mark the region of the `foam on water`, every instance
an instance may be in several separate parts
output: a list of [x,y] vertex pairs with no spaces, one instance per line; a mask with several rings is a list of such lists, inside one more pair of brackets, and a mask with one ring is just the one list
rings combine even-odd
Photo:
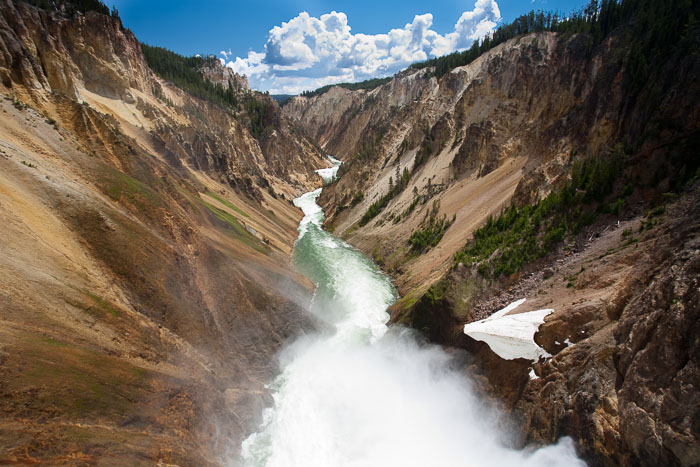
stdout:
[[331,183],[336,179],[337,173],[342,162],[327,154],[327,157],[333,165],[332,167],[321,169],[314,171],[319,174],[322,178],[325,184]]

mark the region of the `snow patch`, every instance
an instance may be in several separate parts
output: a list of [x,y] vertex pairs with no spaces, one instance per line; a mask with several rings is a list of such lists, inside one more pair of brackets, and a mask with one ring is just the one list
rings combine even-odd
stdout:
[[464,325],[464,333],[477,340],[487,343],[492,350],[503,359],[510,360],[518,358],[523,358],[536,361],[541,357],[551,357],[548,353],[534,342],[534,336],[545,317],[555,310],[549,309],[544,309],[515,314],[507,314],[525,302],[525,298],[514,302],[485,319]]

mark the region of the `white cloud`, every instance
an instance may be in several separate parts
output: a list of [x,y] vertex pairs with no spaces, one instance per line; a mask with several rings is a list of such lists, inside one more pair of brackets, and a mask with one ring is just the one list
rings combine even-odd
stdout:
[[352,34],[345,13],[333,11],[316,19],[305,12],[270,30],[263,52],[250,51],[247,57],[238,57],[229,61],[230,52],[219,52],[227,61],[226,65],[238,73],[247,75],[252,88],[275,93],[287,93],[292,94],[337,82],[356,81],[393,74],[414,62],[468,48],[472,43],[494,29],[501,16],[496,0],[477,0],[473,10],[465,11],[458,20],[453,32],[442,35],[431,29],[433,17],[430,13],[415,16],[412,22],[381,35]]

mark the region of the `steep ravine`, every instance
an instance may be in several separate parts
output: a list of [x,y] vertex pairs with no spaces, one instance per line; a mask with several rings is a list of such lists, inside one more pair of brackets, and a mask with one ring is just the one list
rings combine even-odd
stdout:
[[[475,357],[469,370],[485,394],[493,394],[508,410],[522,432],[522,442],[551,442],[566,434],[576,440],[579,454],[592,465],[694,465],[698,458],[698,392],[692,388],[697,377],[698,345],[698,287],[700,283],[697,210],[700,184],[658,214],[633,216],[619,222],[609,219],[542,262],[531,266],[522,273],[480,291],[475,291],[475,273],[464,267],[458,267],[406,312],[395,306],[391,318],[422,330],[431,340],[468,350]],[[482,342],[476,342],[463,334],[464,323],[482,318],[518,298],[526,298],[529,309],[553,308],[534,340],[554,357],[533,365],[525,360],[502,360]]]

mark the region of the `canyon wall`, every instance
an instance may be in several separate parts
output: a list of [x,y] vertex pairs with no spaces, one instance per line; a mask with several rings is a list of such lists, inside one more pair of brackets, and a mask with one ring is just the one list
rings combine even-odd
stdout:
[[65,14],[36,8],[23,2],[0,1],[0,210],[2,254],[0,261],[0,412],[0,463],[81,463],[219,465],[235,458],[242,436],[256,426],[268,393],[265,385],[276,372],[274,356],[283,343],[316,324],[305,312],[312,285],[290,268],[289,257],[301,214],[289,200],[321,183],[314,170],[329,165],[301,128],[282,117],[273,99],[240,86],[240,96],[269,104],[265,131],[256,139],[249,129],[245,112],[222,108],[189,95],[155,75],[147,65],[137,39],[116,19],[94,12]]

